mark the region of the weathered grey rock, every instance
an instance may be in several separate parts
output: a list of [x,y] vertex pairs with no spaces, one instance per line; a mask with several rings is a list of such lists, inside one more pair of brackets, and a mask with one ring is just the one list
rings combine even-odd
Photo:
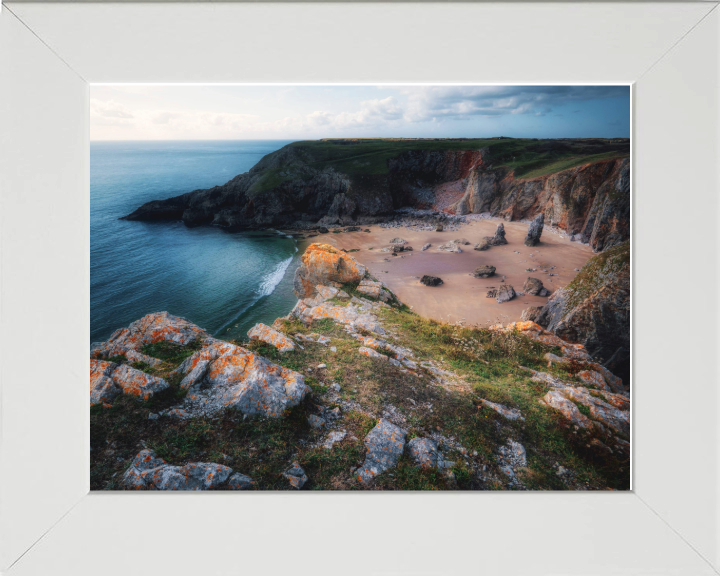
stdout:
[[473,271],[472,276],[476,278],[488,278],[494,275],[496,270],[495,266],[485,265],[486,266],[481,266],[477,268]]
[[171,315],[166,311],[149,314],[112,334],[108,341],[95,344],[91,351],[91,358],[104,359],[119,355],[126,356],[129,351],[140,352],[144,345],[157,343],[163,341],[183,346],[190,344],[198,340],[203,340],[209,336],[207,332],[185,319]]
[[316,429],[319,429],[323,427],[326,423],[324,419],[319,417],[315,415],[310,415],[308,418],[308,422],[310,426]]
[[407,244],[407,241],[401,238],[397,237],[392,239],[388,242],[391,244],[399,245],[403,245]]
[[280,352],[286,352],[295,350],[295,343],[289,338],[280,332],[262,323],[256,323],[248,332],[248,336],[251,341],[261,341],[273,346]]
[[508,243],[505,237],[505,231],[503,223],[499,223],[496,229],[495,235],[494,235],[492,243],[494,245],[504,245]]
[[453,240],[453,242],[459,245],[469,245],[470,243],[467,239],[463,238],[461,238]]
[[417,437],[410,440],[407,444],[407,449],[410,456],[415,461],[416,465],[424,469],[428,469],[437,467],[438,461],[438,445],[436,441],[428,438],[423,438]]
[[499,404],[484,399],[480,399],[482,403],[504,417],[510,420],[519,420],[524,421],[524,418],[519,410],[506,407],[506,406]]
[[436,227],[435,231],[438,232],[442,232],[444,228],[442,224],[438,224]]
[[443,284],[442,278],[437,277],[428,275],[424,275],[420,281],[423,285],[430,286],[438,286]]
[[542,307],[528,307],[522,311],[521,316],[521,321],[531,321],[536,322],[541,313],[543,309]]
[[441,244],[437,247],[437,250],[442,251],[454,253],[462,253],[462,248],[461,250],[460,245],[453,241]]
[[527,294],[537,296],[541,296],[545,297],[550,295],[550,291],[546,289],[543,285],[542,281],[536,278],[528,277],[523,286],[523,291]]
[[120,394],[124,394],[146,400],[156,393],[168,388],[169,384],[164,379],[150,375],[124,364],[120,365],[115,363],[101,360],[91,359],[90,364],[90,401],[91,405],[99,404],[110,405]]
[[357,288],[357,291],[367,295],[381,300],[385,302],[392,300],[393,295],[381,282],[375,281],[365,278],[360,283]]
[[345,437],[347,433],[345,430],[341,430],[337,431],[332,431],[328,436],[323,444],[324,448],[329,450],[333,448],[335,443],[342,441]]
[[489,249],[492,245],[492,238],[490,237],[484,237],[479,243],[475,244],[474,249],[475,250],[481,251],[485,251]]
[[432,245],[429,243],[427,243],[422,246],[421,251],[425,251],[431,247]]
[[524,242],[526,246],[533,247],[539,244],[541,235],[543,230],[544,222],[544,213],[540,213],[533,219],[529,226],[528,232]]
[[510,285],[503,284],[498,289],[495,297],[498,303],[503,303],[512,300],[516,295],[514,288]]
[[293,462],[293,466],[283,473],[283,477],[287,479],[292,487],[299,490],[303,487],[306,482],[307,482],[308,478],[301,466],[297,462]]
[[367,451],[365,460],[357,475],[359,480],[365,484],[369,483],[378,475],[387,470],[396,466],[404,450],[406,433],[399,427],[384,419],[380,419],[379,423],[372,429],[365,439],[365,444]]
[[143,450],[135,458],[123,477],[123,482],[126,487],[136,489],[179,490],[206,490],[222,486],[228,479],[233,470],[229,467],[212,463],[190,463],[182,467],[169,465],[163,460],[157,457],[152,450]]
[[250,490],[254,488],[255,482],[249,477],[240,473],[234,473],[229,477],[227,486],[231,490]]
[[258,415],[280,417],[288,409],[298,404],[305,396],[309,390],[301,374],[277,365],[247,349],[222,341],[210,338],[200,350],[185,360],[173,373],[182,377],[180,387],[194,392],[187,395],[182,407],[188,412],[209,415],[226,408],[234,408],[249,416]]

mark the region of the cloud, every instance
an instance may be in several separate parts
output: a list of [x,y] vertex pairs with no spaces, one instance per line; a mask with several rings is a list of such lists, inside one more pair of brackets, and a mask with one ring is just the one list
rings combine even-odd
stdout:
[[125,106],[113,100],[103,101],[95,99],[90,99],[90,116],[91,120],[94,124],[110,126],[129,126],[133,124],[132,120],[134,116]]
[[529,114],[537,116],[543,116],[549,113],[556,107],[567,103],[616,97],[629,97],[629,88],[622,86],[473,86],[451,87],[441,86],[408,90],[408,105],[404,117],[410,122],[421,122],[434,119],[476,116],[500,116],[514,114]]

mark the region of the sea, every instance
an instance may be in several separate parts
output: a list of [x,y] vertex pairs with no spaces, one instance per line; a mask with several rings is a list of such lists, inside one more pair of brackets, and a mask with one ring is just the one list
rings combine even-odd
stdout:
[[292,141],[239,141],[147,141],[91,142],[90,152],[91,214],[91,341],[104,341],[115,331],[151,312],[166,311],[189,320],[219,338],[247,339],[247,331],[257,322],[270,323],[291,310],[296,301],[292,291],[292,279],[299,262],[298,246],[294,239],[277,231],[230,233],[211,226],[188,228],[180,221],[144,222],[119,220],[143,203],[225,183],[236,175],[247,171],[265,155]]

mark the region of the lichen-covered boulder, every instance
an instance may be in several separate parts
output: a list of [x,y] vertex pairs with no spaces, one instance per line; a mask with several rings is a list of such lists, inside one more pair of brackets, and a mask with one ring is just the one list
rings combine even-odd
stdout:
[[127,487],[133,489],[178,490],[206,490],[222,486],[230,476],[232,469],[223,465],[212,463],[190,463],[184,466],[174,466],[157,457],[153,451],[147,449],[140,452],[135,458],[123,477],[123,484]]
[[293,462],[293,466],[282,474],[289,482],[292,487],[299,490],[304,486],[308,479],[307,475],[301,466],[297,462]]
[[438,445],[436,441],[428,438],[423,438],[417,437],[410,440],[407,444],[407,451],[417,466],[424,469],[428,469],[437,467],[439,458],[438,453]]
[[286,352],[295,350],[295,343],[288,337],[274,329],[262,323],[258,323],[248,331],[248,335],[251,340],[261,341],[271,345],[278,349],[281,352]]
[[537,246],[539,244],[544,224],[544,213],[540,213],[533,219],[529,226],[528,232],[524,242],[525,245],[531,247]]
[[406,434],[401,428],[384,419],[380,419],[378,423],[370,432],[365,439],[365,444],[367,451],[365,460],[357,473],[358,480],[364,484],[370,483],[376,476],[389,469],[396,466],[404,450]]
[[358,349],[360,354],[372,358],[383,359],[387,361],[388,357],[378,352],[373,349],[368,347],[363,346]]
[[168,383],[163,379],[145,373],[127,365],[119,365],[113,362],[91,359],[90,364],[90,401],[91,405],[99,404],[110,405],[114,399],[121,394],[125,394],[146,400],[156,393],[169,387]]
[[109,358],[119,355],[127,355],[128,351],[140,352],[144,345],[165,341],[184,346],[194,342],[209,337],[208,333],[186,319],[174,316],[165,311],[149,314],[112,334],[108,341],[95,344],[91,351],[91,358]]
[[249,490],[254,488],[255,482],[249,477],[240,473],[233,473],[229,478],[227,483],[228,489],[233,490]]
[[296,271],[294,279],[294,293],[299,299],[307,298],[313,295],[317,285],[326,285],[330,282],[347,283],[357,283],[364,278],[367,269],[348,254],[328,244],[313,243],[306,250],[301,259],[301,264]]

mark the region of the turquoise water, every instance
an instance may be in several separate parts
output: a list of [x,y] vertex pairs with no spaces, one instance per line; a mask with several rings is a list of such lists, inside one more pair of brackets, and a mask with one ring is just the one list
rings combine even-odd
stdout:
[[91,341],[106,340],[112,332],[151,312],[166,310],[190,320],[218,337],[246,337],[247,330],[257,322],[271,323],[278,316],[287,314],[296,301],[292,294],[292,278],[298,258],[296,241],[276,233],[228,233],[213,227],[188,228],[181,222],[131,222],[118,219],[149,200],[162,199],[200,188],[223,184],[236,175],[245,172],[265,155],[285,145],[288,141],[175,141],[171,142],[91,142]]

